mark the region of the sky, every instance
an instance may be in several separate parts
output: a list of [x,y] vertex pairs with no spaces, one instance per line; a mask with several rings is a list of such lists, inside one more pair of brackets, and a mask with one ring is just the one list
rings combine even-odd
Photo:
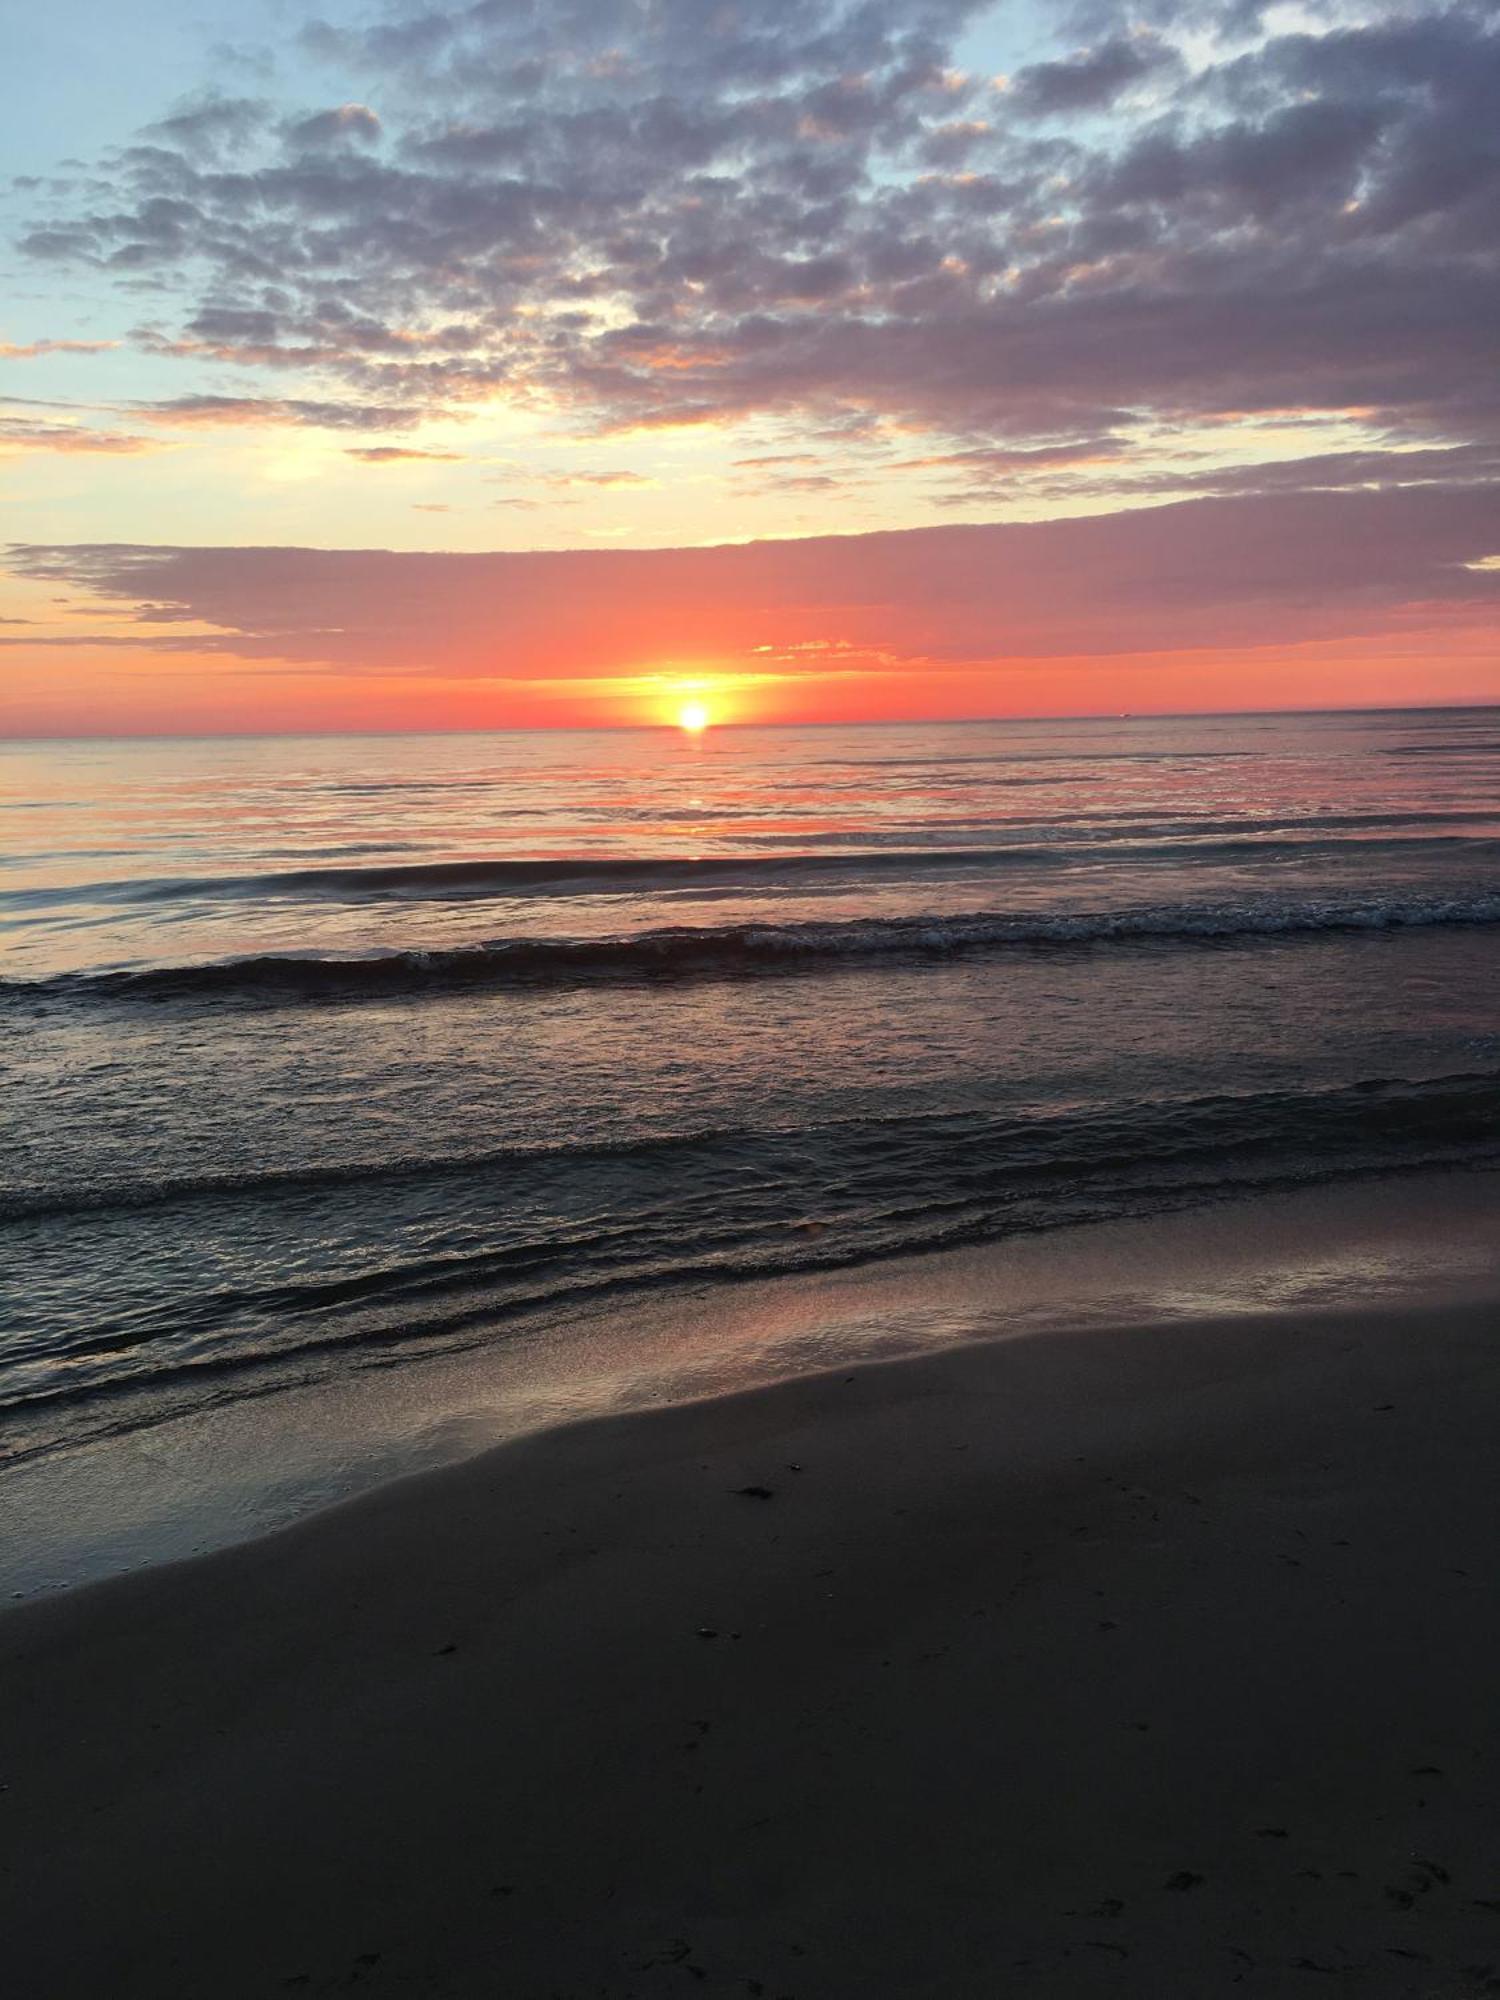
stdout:
[[967,0],[163,0],[0,0],[0,730],[23,735],[671,722],[690,703],[720,723],[1500,700],[1500,2],[1171,0],[982,4]]

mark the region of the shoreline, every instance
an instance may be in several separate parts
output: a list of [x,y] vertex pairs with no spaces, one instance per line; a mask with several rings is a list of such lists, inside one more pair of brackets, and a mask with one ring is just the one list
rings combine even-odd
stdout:
[[3,1934],[23,1991],[189,1999],[297,1993],[589,1995],[949,1995],[1284,1996],[1318,1974],[1380,2000],[1500,1991],[1493,1830],[1500,1766],[1490,1689],[1500,1627],[1493,1573],[1500,1373],[1496,1288],[1419,1306],[1346,1275],[1343,1305],[1171,1318],[951,1346],[548,1430],[387,1486],[243,1545],[0,1613]]
[[474,1457],[494,1446],[590,1418],[705,1399],[884,1357],[1083,1327],[1290,1308],[1321,1313],[1360,1285],[1374,1298],[1409,1303],[1500,1289],[1500,1170],[1442,1169],[1273,1190],[1112,1221],[1093,1221],[966,1246],[712,1288],[652,1294],[498,1327],[485,1342],[360,1365],[302,1387],[284,1384],[153,1418],[148,1398],[122,1397],[142,1421],[0,1465],[0,1499],[19,1529],[0,1555],[0,1604],[244,1543],[395,1480]]

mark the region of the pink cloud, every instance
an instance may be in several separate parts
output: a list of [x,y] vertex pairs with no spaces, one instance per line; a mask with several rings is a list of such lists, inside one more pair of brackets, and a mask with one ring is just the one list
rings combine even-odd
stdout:
[[454,554],[259,548],[26,547],[11,552],[15,572],[84,590],[144,622],[140,645],[162,647],[161,628],[184,622],[214,627],[214,637],[187,641],[195,652],[316,663],[341,673],[588,678],[694,658],[726,661],[829,645],[911,668],[1179,651],[1297,645],[1493,616],[1500,576],[1481,565],[1500,548],[1500,488],[1426,485],[1375,491],[1290,492],[1195,500],[1107,515],[1038,523],[953,527],[682,549]]

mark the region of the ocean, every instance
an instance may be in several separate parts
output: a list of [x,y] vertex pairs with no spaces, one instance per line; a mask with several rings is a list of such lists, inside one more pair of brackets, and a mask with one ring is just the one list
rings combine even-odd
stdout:
[[579,1316],[630,1298],[714,1301],[734,1284],[1342,1179],[1497,1164],[1500,1145],[1500,711],[1443,711],[838,727],[24,743],[0,747],[0,1035],[6,1134],[0,1169],[0,1453],[18,1460],[206,1406],[455,1349],[565,1336]]

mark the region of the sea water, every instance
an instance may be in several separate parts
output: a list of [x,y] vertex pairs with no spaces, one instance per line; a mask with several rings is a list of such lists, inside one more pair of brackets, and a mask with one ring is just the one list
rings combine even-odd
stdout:
[[441,1352],[566,1337],[582,1312],[720,1298],[733,1284],[1212,1202],[1245,1192],[1500,1160],[1500,712],[1454,711],[801,728],[16,743],[0,748],[1,1453],[22,1458],[212,1404]]

